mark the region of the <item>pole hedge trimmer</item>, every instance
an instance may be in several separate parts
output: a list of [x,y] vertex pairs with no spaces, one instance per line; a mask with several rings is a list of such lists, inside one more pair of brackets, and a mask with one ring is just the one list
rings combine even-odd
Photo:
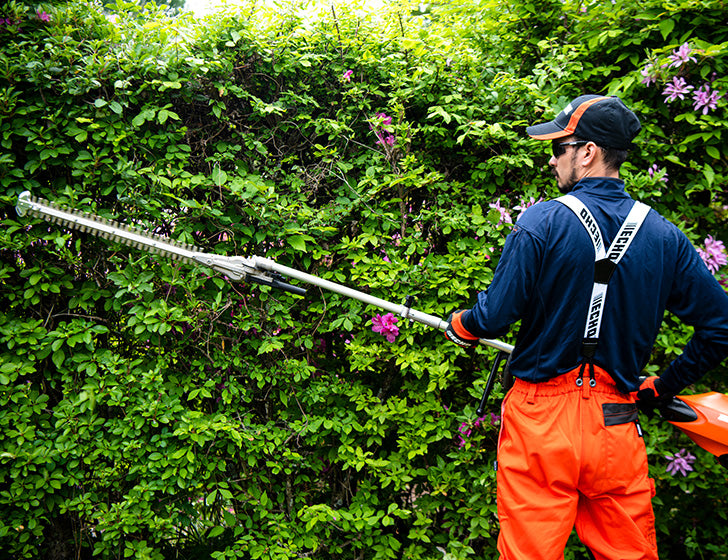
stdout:
[[[263,257],[230,257],[201,251],[198,247],[174,241],[168,238],[81,211],[72,209],[32,196],[26,191],[19,196],[16,210],[19,216],[31,215],[61,225],[193,265],[202,265],[213,269],[237,281],[258,283],[298,295],[306,294],[306,289],[285,282],[286,277],[319,287],[362,302],[443,331],[447,328],[446,320],[412,309],[409,296],[404,304],[397,304],[297,270]],[[710,392],[697,395],[678,396],[660,410],[662,416],[685,433],[697,444],[720,459],[721,464],[728,468],[728,395]],[[498,340],[481,339],[480,343],[498,350],[490,371],[477,413],[482,415],[497,374],[504,359],[508,368],[507,360],[514,346]]]

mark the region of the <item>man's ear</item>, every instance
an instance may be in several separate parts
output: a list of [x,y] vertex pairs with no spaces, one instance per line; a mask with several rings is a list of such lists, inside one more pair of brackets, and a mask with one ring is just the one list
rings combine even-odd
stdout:
[[601,158],[601,149],[593,142],[588,142],[583,149],[583,154],[581,162],[582,167],[586,167],[593,166],[599,163],[599,159]]

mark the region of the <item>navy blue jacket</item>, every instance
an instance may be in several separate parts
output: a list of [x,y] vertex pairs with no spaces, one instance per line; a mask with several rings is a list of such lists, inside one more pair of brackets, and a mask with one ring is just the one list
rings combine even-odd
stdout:
[[[552,200],[535,204],[523,214],[508,237],[492,282],[486,291],[479,293],[476,305],[463,314],[462,323],[469,332],[482,338],[497,338],[505,334],[513,323],[521,321],[510,367],[514,376],[532,382],[544,381],[577,367],[582,362],[581,347],[594,277],[594,248],[586,231],[574,213],[561,203]],[[694,334],[682,353],[661,376],[667,390],[677,393],[721,362],[728,354],[728,295],[713,276],[685,235],[652,209],[609,282],[599,342],[594,361],[610,373],[622,391],[629,392],[638,389],[638,377],[648,361],[666,310],[694,328]],[[571,193],[586,205],[599,225],[606,248],[610,245],[634,202],[625,191],[621,179],[588,178],[580,181]]]

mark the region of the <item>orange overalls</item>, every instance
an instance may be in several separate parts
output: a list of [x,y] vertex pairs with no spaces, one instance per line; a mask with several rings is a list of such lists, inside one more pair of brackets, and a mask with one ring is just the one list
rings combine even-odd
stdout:
[[636,416],[634,398],[618,391],[610,376],[595,365],[595,387],[586,382],[577,387],[578,369],[546,382],[533,384],[517,379],[502,404],[502,424],[498,448],[497,494],[500,529],[498,548],[502,560],[563,560],[563,551],[574,525],[580,538],[597,560],[658,559],[651,499],[654,495],[654,483],[648,476],[647,455]]
[[598,341],[604,302],[610,277],[638,231],[649,210],[647,206],[635,202],[609,249],[605,247],[598,225],[585,205],[574,196],[566,195],[558,200],[570,208],[579,219],[589,235],[595,250],[594,286],[582,344],[583,363],[580,367],[546,382],[531,383],[518,379],[504,400],[502,408],[502,424],[498,448],[497,494],[500,528],[498,547],[502,560],[560,560],[573,526],[596,560],[654,560],[658,558],[651,498],[654,494],[654,483],[648,476],[647,455],[637,419],[638,414],[634,397],[619,391],[611,376],[592,362]]

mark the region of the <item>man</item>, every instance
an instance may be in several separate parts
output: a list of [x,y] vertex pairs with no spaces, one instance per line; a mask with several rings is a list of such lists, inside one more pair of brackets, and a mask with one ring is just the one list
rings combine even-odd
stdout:
[[[651,499],[655,488],[648,474],[646,453],[637,419],[635,392],[643,402],[675,395],[728,356],[728,297],[685,236],[656,212],[630,198],[618,173],[641,126],[637,117],[618,98],[584,94],[572,101],[554,120],[527,128],[527,134],[536,139],[552,141],[553,154],[549,163],[563,197],[532,206],[521,217],[508,237],[490,288],[479,294],[474,308],[450,315],[446,336],[462,346],[474,345],[478,338],[501,337],[515,321],[522,321],[509,367],[515,382],[504,400],[498,451],[498,511],[501,530],[497,546],[503,560],[560,559],[573,526],[596,560],[654,559],[658,557]],[[649,357],[666,309],[694,328],[694,335],[683,352],[659,377],[649,377],[640,387],[639,376]]]

